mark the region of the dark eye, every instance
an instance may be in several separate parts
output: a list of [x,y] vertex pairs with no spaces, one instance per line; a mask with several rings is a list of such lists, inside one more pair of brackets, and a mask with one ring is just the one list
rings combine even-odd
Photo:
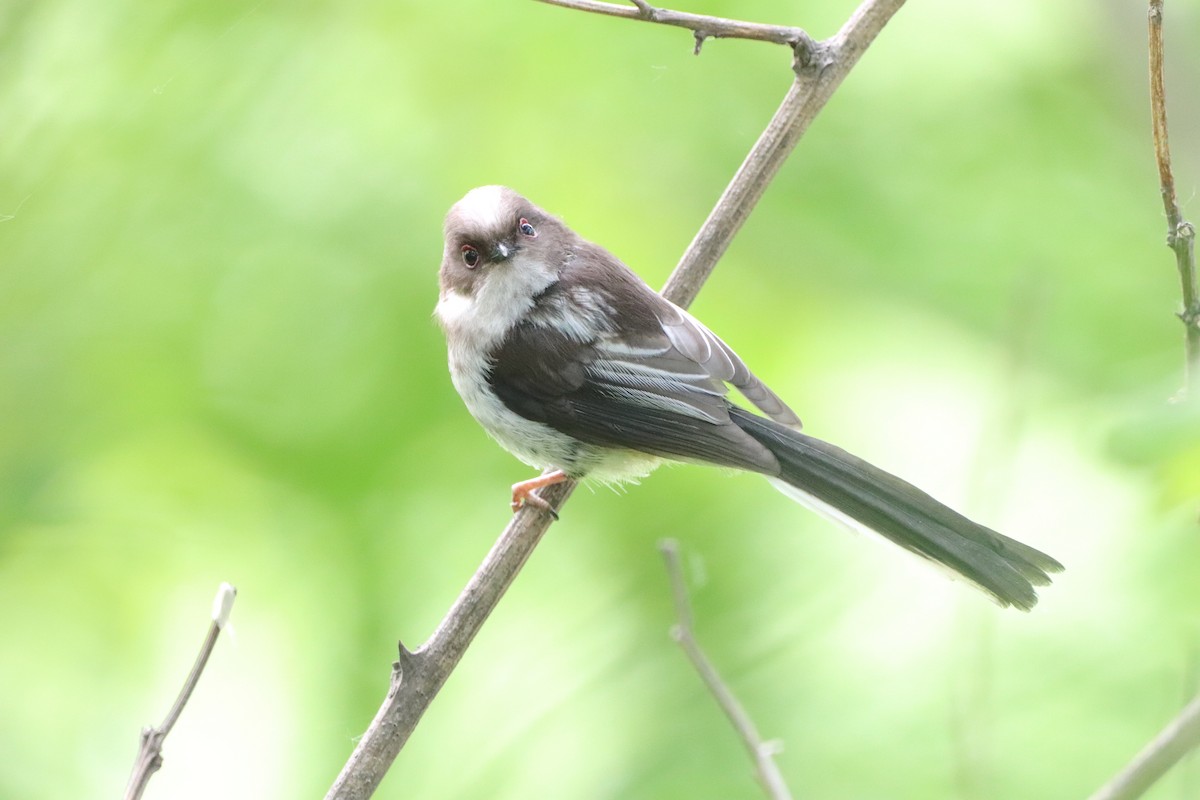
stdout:
[[472,269],[479,265],[480,258],[478,250],[474,247],[470,245],[463,245],[461,249],[463,262],[467,267]]
[[519,230],[522,235],[531,238],[535,238],[537,235],[536,231],[526,218],[521,218],[519,222]]

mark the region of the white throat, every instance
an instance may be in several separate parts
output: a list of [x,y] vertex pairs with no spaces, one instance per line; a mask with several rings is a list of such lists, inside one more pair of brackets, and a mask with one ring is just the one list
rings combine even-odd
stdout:
[[481,267],[487,271],[476,285],[475,294],[467,294],[448,287],[443,289],[435,313],[448,335],[452,348],[486,352],[499,343],[511,328],[522,320],[534,304],[534,299],[557,280],[557,272],[543,262],[526,259],[519,255],[502,263]]

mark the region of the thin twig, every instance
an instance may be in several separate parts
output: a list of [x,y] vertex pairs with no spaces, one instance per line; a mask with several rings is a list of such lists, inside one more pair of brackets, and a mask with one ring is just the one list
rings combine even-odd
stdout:
[[144,728],[141,733],[140,748],[125,791],[125,800],[138,800],[142,795],[151,776],[161,768],[163,762],[162,747],[164,740],[176,723],[198,682],[212,652],[220,632],[226,627],[237,590],[228,583],[222,583],[214,599],[210,626],[193,666],[176,700],[159,726]]
[[[389,693],[326,796],[326,800],[365,800],[373,793],[433,699],[550,524],[550,516],[532,508],[524,508],[510,522],[470,582],[429,640],[414,652],[401,647],[399,660],[394,663]],[[796,47],[795,78],[788,94],[669,278],[661,294],[684,308],[693,301],[722,254],[812,120],[889,19],[903,4],[905,0],[865,0],[835,37],[812,47],[813,58],[799,58],[802,48]],[[577,484],[570,481],[541,490],[540,494],[557,512]],[[640,20],[645,13],[662,13],[644,2],[625,10],[618,15]]]
[[1167,245],[1174,251],[1181,284],[1183,311],[1178,315],[1185,326],[1185,380],[1181,395],[1200,394],[1200,282],[1197,275],[1195,253],[1195,227],[1183,217],[1178,205],[1171,166],[1167,122],[1163,59],[1163,0],[1149,0],[1149,43],[1150,87],[1154,146],[1160,181],[1162,199],[1167,219]]
[[537,0],[544,3],[576,10],[685,28],[692,31],[695,39],[694,53],[699,54],[705,38],[736,38],[760,41],[790,46],[801,58],[814,47],[814,42],[807,32],[799,27],[771,25],[717,17],[654,7],[644,0],[633,0],[634,6],[592,0]]
[[740,737],[754,764],[756,777],[771,800],[791,800],[791,794],[773,758],[778,751],[778,744],[762,740],[751,718],[726,684],[695,638],[692,612],[681,563],[678,542],[668,539],[659,543],[659,549],[664,558],[676,611],[677,623],[671,629],[671,638],[679,644],[700,677]]
[[1141,796],[1188,752],[1200,745],[1200,696],[1196,696],[1142,751],[1138,753],[1125,769],[1091,796],[1088,800],[1132,800]]

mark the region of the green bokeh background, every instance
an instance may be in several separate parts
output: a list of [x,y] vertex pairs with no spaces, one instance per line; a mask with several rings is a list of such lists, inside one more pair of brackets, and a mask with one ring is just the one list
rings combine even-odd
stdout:
[[[220,580],[239,586],[234,638],[222,642],[171,740],[147,798],[281,798],[321,796],[381,701],[398,637],[415,646],[429,634],[507,520],[507,485],[531,474],[475,426],[449,385],[441,335],[432,319],[442,214],[471,186],[509,183],[661,284],[789,85],[788,55],[781,47],[714,40],[694,59],[686,32],[524,3],[38,1],[0,5],[0,791],[1,798],[117,797],[133,759],[139,727],[161,719],[192,659]],[[676,536],[685,550],[701,639],[766,736],[783,742],[779,763],[797,796],[808,798],[1057,798],[1086,796],[1131,756],[1197,687],[1200,664],[1200,418],[1167,401],[1180,384],[1179,296],[1152,161],[1145,82],[1145,8],[1137,2],[913,0],[892,22],[806,136],[694,306],[804,418],[808,427],[1068,564],[1032,615],[1001,610],[889,547],[846,533],[786,501],[760,480],[692,467],[665,469],[626,492],[580,490],[491,619],[385,781],[381,798],[721,798],[757,796],[741,746],[666,633],[673,612],[655,541]],[[1180,198],[1194,219],[1200,171],[1200,4],[1168,3],[1168,89]],[[830,36],[853,9],[846,0],[693,2],[688,10],[800,25]],[[1148,796],[1200,795],[1200,766],[1184,765]]]

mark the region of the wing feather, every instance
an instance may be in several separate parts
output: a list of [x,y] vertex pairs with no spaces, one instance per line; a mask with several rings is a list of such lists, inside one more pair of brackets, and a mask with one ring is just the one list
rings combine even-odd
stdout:
[[687,312],[660,298],[664,305],[660,318],[663,330],[675,348],[704,367],[711,376],[734,386],[763,413],[777,422],[797,429],[801,427],[800,419],[780,398],[752,373],[732,348]]
[[[764,413],[782,424],[797,426],[800,420],[749,369],[724,342],[684,311],[658,295],[608,253],[590,245],[563,268],[559,281],[537,297],[527,317],[510,331],[490,359],[489,384],[510,410],[591,444],[630,449],[675,459],[704,461],[774,474],[780,469],[775,456],[731,421],[727,385],[735,386]],[[596,311],[621,307],[620,320]],[[577,268],[586,261],[587,271]]]

